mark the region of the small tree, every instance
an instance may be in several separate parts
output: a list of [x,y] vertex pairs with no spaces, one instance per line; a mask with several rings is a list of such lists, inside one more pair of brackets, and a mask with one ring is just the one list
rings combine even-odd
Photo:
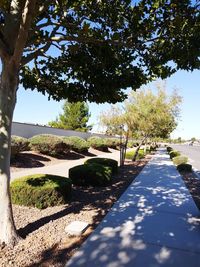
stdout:
[[[111,110],[101,115],[101,121],[103,125],[109,127],[109,129],[116,129],[119,124],[123,121],[127,130],[126,132],[132,135],[136,134],[140,137],[141,141],[139,145],[136,150],[133,160],[135,160],[138,152],[142,144],[146,142],[148,138],[153,138],[157,137],[164,138],[168,138],[170,133],[175,129],[177,125],[177,121],[179,114],[179,105],[181,101],[180,97],[176,91],[170,96],[167,95],[165,89],[158,87],[157,90],[157,94],[153,94],[152,90],[145,90],[131,93],[127,101],[124,102],[123,109],[111,108]],[[115,113],[111,112],[116,109]],[[109,116],[105,114],[111,114]]]
[[[135,160],[137,156],[137,152],[139,151],[141,145],[147,141],[147,138],[153,138],[157,137],[164,138],[168,138],[171,132],[176,128],[177,124],[177,120],[179,116],[179,105],[181,101],[181,97],[174,91],[171,96],[168,96],[164,87],[157,86],[157,94],[153,94],[152,90],[144,90],[139,92],[135,92],[131,93],[128,99],[125,104],[126,116],[130,118],[130,122],[129,126],[132,131],[136,130],[141,137],[141,141],[138,147],[134,156],[133,160]],[[131,123],[133,119],[134,123]]]
[[49,122],[49,125],[53,127],[64,129],[79,131],[86,132],[92,129],[92,126],[87,125],[89,118],[90,118],[89,107],[85,102],[82,102],[70,103],[66,100],[63,106],[63,113],[58,116],[55,121],[53,121]]

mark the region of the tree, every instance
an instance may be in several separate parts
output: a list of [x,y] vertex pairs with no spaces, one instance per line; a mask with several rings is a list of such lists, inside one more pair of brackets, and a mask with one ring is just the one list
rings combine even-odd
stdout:
[[[168,138],[171,132],[176,128],[177,124],[177,120],[179,116],[179,105],[181,101],[181,97],[174,91],[171,96],[168,96],[164,87],[158,86],[157,90],[157,94],[155,94],[150,90],[143,90],[135,92],[130,93],[128,100],[124,102],[123,109],[118,107],[113,108],[106,112],[101,115],[101,123],[110,129],[114,129],[113,130],[112,134],[119,126],[122,122],[125,126],[126,131],[126,135],[133,136],[134,133],[140,137],[141,141],[138,147],[134,156],[133,160],[135,160],[138,152],[142,144],[146,142],[147,138]],[[111,111],[115,110],[115,112]]]
[[63,114],[60,114],[58,118],[57,117],[55,121],[49,122],[49,125],[53,127],[64,129],[79,131],[86,132],[92,129],[92,126],[88,126],[87,124],[90,116],[89,109],[88,105],[84,102],[68,103],[70,102],[66,101],[65,102],[63,106]]
[[[115,106],[111,106],[109,110],[102,112],[99,117],[99,122],[101,126],[103,126],[107,135],[121,135],[122,131],[122,129],[121,127],[124,123],[123,109],[120,107],[116,105]],[[124,133],[124,128],[123,130],[123,135]]]
[[123,89],[130,87],[135,89],[157,77],[165,78],[179,69],[192,70],[199,67],[199,45],[200,41],[199,20],[199,1],[196,0],[194,4],[189,0],[177,1],[171,0],[167,1],[159,0],[141,0],[134,3],[130,0],[111,0],[107,1],[101,0],[79,0],[75,1],[61,0],[52,1],[30,0],[1,0],[0,5],[0,56],[2,64],[0,82],[0,201],[0,242],[13,245],[18,239],[13,220],[9,188],[10,174],[9,170],[11,125],[19,81],[27,89],[37,90],[57,100],[68,98],[70,102],[87,100],[91,101],[115,103],[124,99],[126,95]]
[[152,90],[145,90],[138,92],[132,92],[128,100],[125,104],[126,116],[129,120],[129,126],[132,132],[135,130],[139,134],[142,139],[138,147],[134,156],[133,160],[135,160],[137,156],[137,152],[139,151],[141,145],[146,142],[147,138],[169,138],[171,132],[176,128],[177,124],[177,120],[179,117],[179,105],[181,102],[181,98],[175,90],[170,97],[168,96],[164,87],[157,86],[157,94],[153,94]]

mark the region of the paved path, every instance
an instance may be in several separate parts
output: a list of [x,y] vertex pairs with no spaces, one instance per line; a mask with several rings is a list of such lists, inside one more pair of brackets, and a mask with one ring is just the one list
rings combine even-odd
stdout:
[[73,257],[72,257],[65,267],[168,267],[200,267],[200,214],[190,194],[186,188],[184,183],[165,151],[161,149],[147,165],[116,203],[108,214]]
[[[85,158],[77,160],[67,160],[64,162],[57,164],[49,166],[36,168],[33,168],[21,171],[13,172],[11,174],[11,180],[28,175],[35,174],[51,174],[58,175],[66,177],[68,177],[68,172],[70,168],[80,164],[82,164],[88,159],[92,157],[85,157]],[[116,151],[112,153],[104,153],[98,156],[98,157],[102,157],[111,158],[117,160],[119,164],[120,155],[120,151]]]

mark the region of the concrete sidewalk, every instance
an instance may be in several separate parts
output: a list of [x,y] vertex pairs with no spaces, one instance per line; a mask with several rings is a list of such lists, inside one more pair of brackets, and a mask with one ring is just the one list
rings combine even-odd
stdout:
[[[11,174],[11,181],[17,178],[29,175],[36,174],[51,174],[58,175],[66,177],[68,177],[68,173],[69,169],[73,167],[84,163],[87,159],[92,158],[90,157],[84,157],[84,158],[76,160],[67,160],[64,162],[57,164],[49,166],[36,168],[33,168],[21,171],[13,172]],[[105,153],[104,153],[98,156],[98,157],[102,157],[114,159],[118,161],[119,164],[120,155],[120,151],[113,151],[115,152]]]
[[146,166],[113,207],[96,229],[67,264],[66,267],[159,267],[180,267],[200,267],[200,214],[191,196],[178,172],[166,153],[164,149],[160,149],[150,162]]

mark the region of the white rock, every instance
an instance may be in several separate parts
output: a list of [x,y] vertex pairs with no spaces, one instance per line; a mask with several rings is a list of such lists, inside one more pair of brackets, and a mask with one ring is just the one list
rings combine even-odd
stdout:
[[65,231],[67,234],[79,236],[80,235],[88,228],[89,224],[87,222],[79,221],[74,221],[72,222],[68,225],[65,227]]

